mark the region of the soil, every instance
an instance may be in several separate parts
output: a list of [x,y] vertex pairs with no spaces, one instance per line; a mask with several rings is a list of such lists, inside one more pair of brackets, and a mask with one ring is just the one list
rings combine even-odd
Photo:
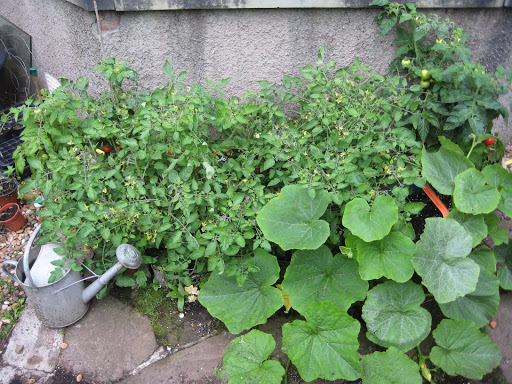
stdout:
[[4,181],[0,181],[0,196],[6,196],[13,192],[17,187],[17,183],[11,180],[2,180]]
[[16,213],[18,209],[16,208],[18,207],[12,207],[10,208],[9,208],[0,213],[0,222],[2,221],[6,221],[13,217]]

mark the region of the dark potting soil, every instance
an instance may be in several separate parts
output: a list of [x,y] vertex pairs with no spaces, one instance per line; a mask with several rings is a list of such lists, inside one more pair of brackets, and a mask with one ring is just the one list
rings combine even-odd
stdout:
[[16,214],[17,209],[16,207],[12,207],[0,213],[0,221],[6,221],[11,218]]
[[[425,225],[425,219],[429,218],[438,217],[442,218],[442,214],[439,210],[426,194],[422,191],[416,194],[411,195],[406,199],[410,202],[421,202],[425,204],[425,206],[418,215],[412,215],[410,222],[414,229],[416,236],[415,241],[419,240],[420,235],[423,233]],[[451,197],[439,194],[438,196],[448,209],[451,210],[452,204]]]
[[15,190],[17,186],[15,182],[13,181],[8,181],[1,181],[0,184],[0,196],[6,196],[10,194],[11,192]]

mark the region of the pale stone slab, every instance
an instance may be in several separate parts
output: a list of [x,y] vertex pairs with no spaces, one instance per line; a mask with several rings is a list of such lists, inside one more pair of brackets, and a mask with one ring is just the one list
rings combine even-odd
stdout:
[[132,308],[111,297],[107,297],[98,301],[94,301],[87,315],[76,324],[66,329],[65,342],[69,345],[61,354],[59,361],[59,366],[74,374],[80,374],[91,379],[103,382],[109,382],[118,380],[130,372],[148,359],[158,347],[149,319],[138,313]]
[[496,315],[494,319],[496,322],[496,328],[494,329],[487,325],[488,334],[494,341],[500,350],[502,355],[502,359],[500,367],[507,383],[512,383],[512,330],[511,326],[512,322],[512,292],[510,291],[505,293],[501,293],[500,304]]
[[21,370],[32,370],[50,373],[53,372],[57,364],[60,351],[59,345],[63,340],[63,334],[62,330],[54,329],[50,329],[43,325],[37,318],[33,308],[28,299],[27,304],[13,329],[9,342],[3,357],[3,363]]
[[203,383],[220,383],[214,373],[215,368],[221,365],[224,350],[229,343],[235,336],[225,332],[222,334],[211,337],[193,346],[172,354],[168,357],[157,362],[144,369],[139,373],[124,379],[118,384],[138,384],[143,383],[162,384]]

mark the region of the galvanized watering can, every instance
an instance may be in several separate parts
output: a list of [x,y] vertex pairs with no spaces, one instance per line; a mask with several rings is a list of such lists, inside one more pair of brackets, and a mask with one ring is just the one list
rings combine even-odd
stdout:
[[[60,328],[68,326],[80,320],[86,313],[91,299],[124,267],[131,269],[137,269],[141,263],[141,254],[136,248],[128,244],[122,244],[115,251],[119,262],[100,276],[89,270],[94,276],[82,279],[80,272],[72,270],[69,266],[63,268],[62,278],[53,283],[48,283],[48,279],[51,273],[56,267],[50,263],[63,257],[54,252],[54,248],[59,247],[57,243],[38,245],[32,249],[32,245],[40,228],[38,224],[30,237],[25,248],[24,254],[18,262],[11,260],[2,263],[2,269],[7,275],[24,289],[28,299],[34,307],[38,319],[46,326],[52,328]],[[99,278],[84,289],[84,280],[95,277]],[[7,270],[8,264],[15,267],[14,275]]]

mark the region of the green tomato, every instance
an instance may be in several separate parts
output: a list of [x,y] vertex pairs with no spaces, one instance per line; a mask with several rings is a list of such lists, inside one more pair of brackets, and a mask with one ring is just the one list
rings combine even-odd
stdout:
[[426,69],[422,69],[421,72],[421,79],[424,80],[429,80],[431,76],[428,70]]
[[409,60],[404,59],[401,61],[401,65],[404,67],[410,65],[411,61]]
[[420,83],[421,86],[425,88],[428,88],[430,85],[430,81],[428,80],[421,80]]

